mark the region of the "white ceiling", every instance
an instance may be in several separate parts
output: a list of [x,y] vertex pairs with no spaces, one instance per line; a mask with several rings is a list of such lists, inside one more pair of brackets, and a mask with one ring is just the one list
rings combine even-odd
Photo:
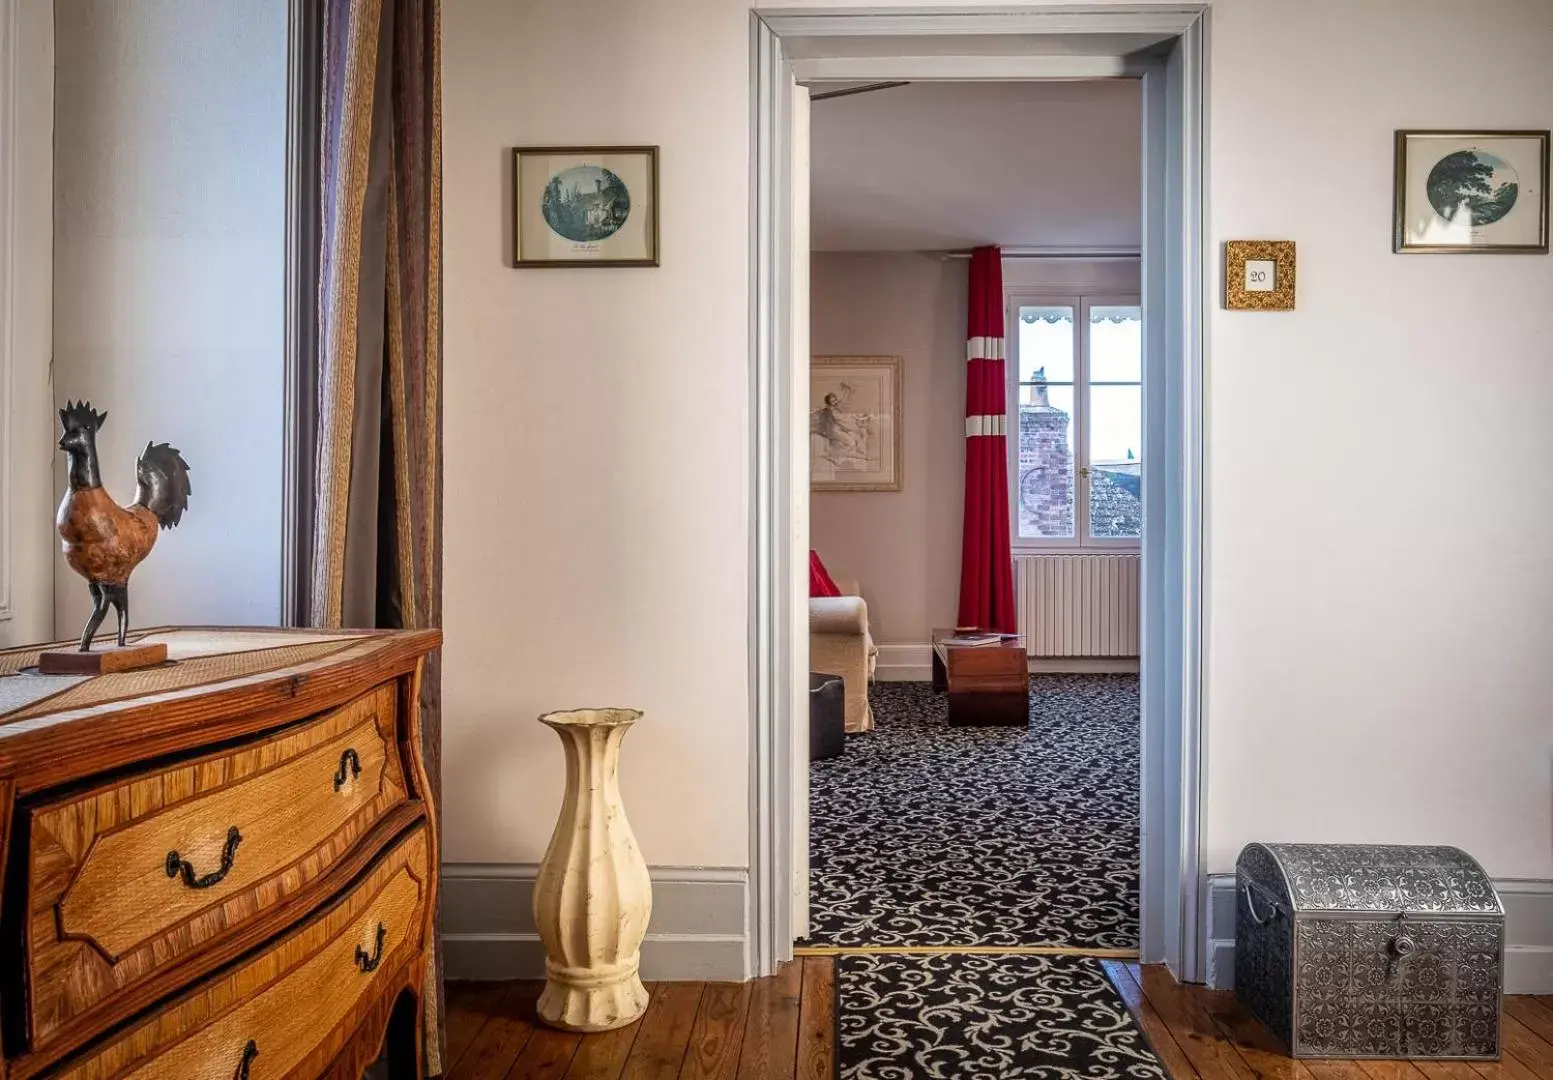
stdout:
[[1077,82],[921,83],[813,102],[811,114],[811,215],[813,248],[822,251],[945,250],[978,245],[1080,247],[1136,246],[1141,240],[1141,87],[1136,80],[1116,79]]

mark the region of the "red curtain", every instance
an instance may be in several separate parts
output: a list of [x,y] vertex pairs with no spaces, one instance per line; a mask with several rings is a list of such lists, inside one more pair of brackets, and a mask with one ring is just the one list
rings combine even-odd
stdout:
[[1004,304],[1000,248],[984,246],[973,251],[969,271],[966,434],[963,542],[958,626],[1011,633],[1018,632],[1014,600],[1010,529],[1007,434],[1007,390],[1004,355]]
[[831,598],[841,596],[839,588],[829,573],[815,550],[810,550],[810,598]]

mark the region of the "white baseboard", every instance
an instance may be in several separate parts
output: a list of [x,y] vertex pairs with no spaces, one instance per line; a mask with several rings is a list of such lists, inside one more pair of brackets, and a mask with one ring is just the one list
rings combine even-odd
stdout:
[[[932,651],[930,643],[877,644],[878,655],[874,680],[882,682],[930,681],[932,674]],[[1043,674],[1071,673],[1076,674],[1136,673],[1140,670],[1139,659],[1135,657],[1061,658],[1030,657],[1029,664],[1030,673]]]
[[[1506,910],[1505,994],[1553,994],[1553,881],[1536,879],[1498,879],[1494,883]],[[1209,986],[1225,989],[1233,989],[1236,897],[1234,875],[1216,875],[1208,877],[1207,952]]]
[[878,654],[876,665],[875,680],[885,682],[930,681],[932,676],[932,653],[930,643],[916,644],[886,644],[877,646]]
[[1207,916],[1204,922],[1207,938],[1205,952],[1207,985],[1220,989],[1233,989],[1236,909],[1236,880],[1234,875],[1212,875],[1207,880]]
[[[653,911],[642,949],[642,974],[645,979],[664,981],[743,981],[749,977],[746,925],[747,869],[656,867],[649,870],[653,885]],[[445,971],[448,979],[484,981],[544,977],[544,953],[532,917],[533,890],[538,864],[444,864],[441,885],[441,914]]]
[[1553,881],[1533,879],[1500,879],[1494,882],[1506,910],[1506,939],[1505,976],[1506,993],[1514,994],[1553,994]]

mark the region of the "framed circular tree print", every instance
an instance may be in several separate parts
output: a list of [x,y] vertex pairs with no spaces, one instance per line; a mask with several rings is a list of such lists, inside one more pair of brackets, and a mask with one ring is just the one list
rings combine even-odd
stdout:
[[1402,130],[1395,135],[1395,174],[1394,251],[1401,253],[1505,253],[1546,254],[1549,250],[1549,131],[1446,131]]

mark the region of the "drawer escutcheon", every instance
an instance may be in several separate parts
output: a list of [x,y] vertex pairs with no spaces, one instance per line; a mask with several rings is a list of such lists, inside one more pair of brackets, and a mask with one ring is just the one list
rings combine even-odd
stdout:
[[378,922],[376,930],[375,945],[375,950],[370,956],[362,946],[357,945],[355,952],[355,962],[360,971],[364,973],[370,973],[378,967],[382,960],[384,943],[387,932],[386,927],[382,922]]
[[347,767],[349,767],[349,776],[352,780],[360,776],[361,770],[360,758],[354,747],[347,747],[341,754],[338,770],[334,777],[333,786],[336,792],[340,791],[347,780]]

